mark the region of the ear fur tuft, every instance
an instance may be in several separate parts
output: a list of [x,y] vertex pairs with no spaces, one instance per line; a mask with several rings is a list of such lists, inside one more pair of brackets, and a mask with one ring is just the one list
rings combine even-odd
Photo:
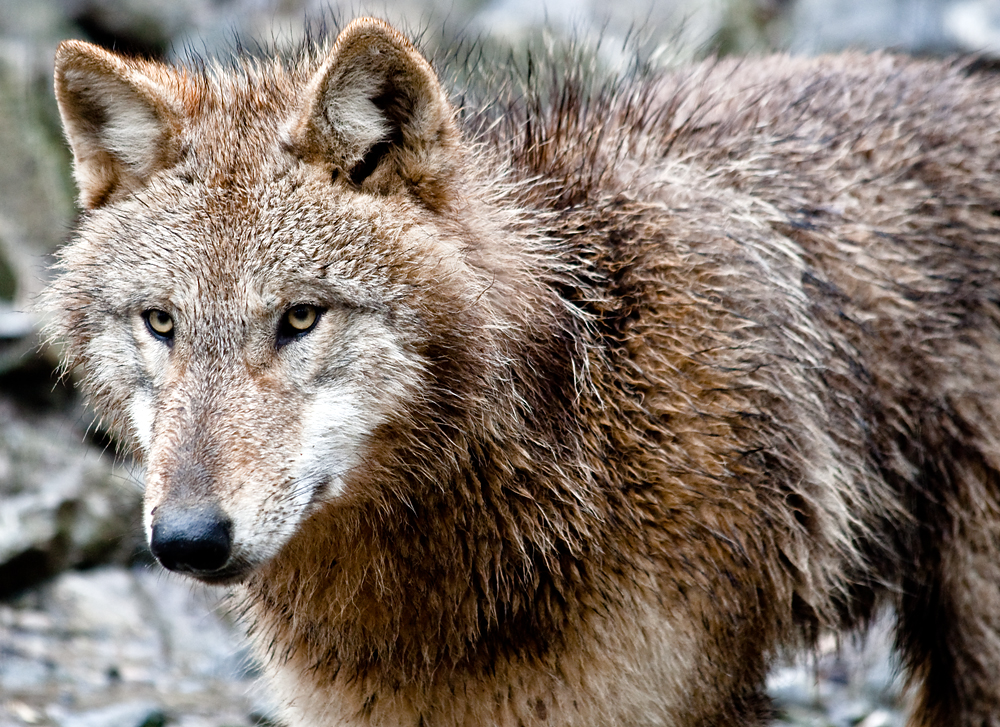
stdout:
[[453,111],[430,64],[405,37],[381,20],[363,17],[350,23],[339,35],[330,54],[312,78],[305,92],[305,101],[292,133],[294,142],[305,158],[324,160],[340,169],[353,183],[363,189],[387,191],[400,181],[429,201],[439,196],[441,183],[449,176],[459,138]]
[[179,119],[162,80],[156,78],[156,64],[128,60],[83,41],[64,41],[58,48],[55,61],[55,92],[66,136],[74,155],[74,176],[80,192],[80,203],[87,208],[98,207],[120,194],[141,187],[157,171],[175,163],[178,157],[177,143]]

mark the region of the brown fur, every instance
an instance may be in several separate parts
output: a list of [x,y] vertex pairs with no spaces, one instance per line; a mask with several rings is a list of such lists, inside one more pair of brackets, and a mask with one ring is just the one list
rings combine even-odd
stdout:
[[[778,649],[810,644],[822,630],[861,626],[882,603],[896,607],[898,644],[917,697],[911,725],[1000,725],[1000,135],[1000,83],[960,62],[923,62],[888,55],[710,61],[680,72],[635,74],[602,88],[568,73],[553,86],[457,116],[429,65],[400,34],[378,21],[360,20],[345,29],[329,52],[312,48],[292,62],[259,62],[196,73],[118,57],[82,43],[64,43],[57,58],[57,90],[86,211],[47,299],[72,362],[86,366],[89,395],[148,466],[147,520],[153,527],[164,508],[220,506],[237,524],[232,558],[204,580],[240,583],[252,632],[294,725],[756,725],[769,719],[763,677]],[[314,332],[283,348],[273,343],[281,312],[303,301],[325,310]],[[144,331],[141,311],[169,311],[178,331],[169,348]],[[312,403],[322,393],[339,416],[346,400],[330,450]],[[301,503],[302,466],[327,456],[335,462]]]

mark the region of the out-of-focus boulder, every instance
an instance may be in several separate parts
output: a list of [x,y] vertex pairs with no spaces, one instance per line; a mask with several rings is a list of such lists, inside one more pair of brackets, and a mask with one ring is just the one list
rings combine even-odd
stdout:
[[847,48],[873,49],[888,48],[903,52],[932,54],[969,53],[983,53],[996,56],[1000,51],[1000,0],[838,0],[797,0],[791,5],[787,26],[787,45],[792,51],[811,54],[841,50]]
[[982,52],[994,58],[1000,57],[1000,0],[963,0],[953,3],[944,11],[944,29],[955,42],[959,49],[966,52]]
[[9,594],[66,568],[96,564],[114,556],[129,557],[141,533],[140,512],[141,490],[134,477],[125,467],[115,464],[112,457],[84,441],[83,431],[66,419],[52,414],[30,415],[9,399],[0,397],[0,594]]
[[159,569],[104,567],[83,572],[68,571],[50,582],[0,606],[0,725],[17,724],[60,725],[64,727],[153,727],[167,723],[184,727],[212,727],[257,724],[261,706],[250,693],[256,676],[242,646],[245,640],[218,607],[225,591],[199,585]]
[[36,74],[36,48],[27,42],[12,42],[7,45],[0,42],[0,300],[12,304],[15,310],[25,310],[40,289],[46,257],[67,234],[73,212],[72,193],[68,178],[69,156],[55,123],[48,77]]

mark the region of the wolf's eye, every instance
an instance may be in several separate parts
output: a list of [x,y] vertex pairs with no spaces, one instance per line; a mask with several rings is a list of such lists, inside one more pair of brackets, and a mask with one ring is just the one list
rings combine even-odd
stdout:
[[309,333],[316,325],[322,311],[314,305],[303,304],[292,307],[282,317],[277,334],[277,346],[282,346],[297,338]]
[[315,307],[308,305],[302,305],[294,308],[286,313],[286,321],[291,328],[298,332],[306,332],[314,326],[318,317],[318,312]]
[[165,341],[172,341],[174,334],[174,323],[172,317],[165,311],[158,309],[145,310],[142,315],[146,324],[147,328],[155,338]]

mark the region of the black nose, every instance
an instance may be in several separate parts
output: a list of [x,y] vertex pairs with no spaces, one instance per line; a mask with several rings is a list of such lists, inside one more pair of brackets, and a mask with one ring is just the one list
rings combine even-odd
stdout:
[[208,507],[192,508],[166,510],[154,515],[150,545],[153,554],[164,567],[170,570],[190,572],[212,572],[224,566],[230,556],[232,523],[218,508]]

